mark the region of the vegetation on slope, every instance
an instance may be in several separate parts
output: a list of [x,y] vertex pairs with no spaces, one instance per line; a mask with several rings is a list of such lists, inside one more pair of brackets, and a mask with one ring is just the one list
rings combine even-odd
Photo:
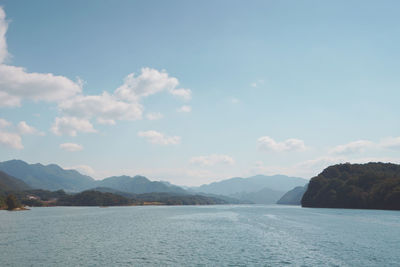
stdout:
[[303,196],[301,203],[303,207],[347,208],[370,209],[383,209],[400,210],[400,165],[385,163],[351,164],[347,163],[328,167],[321,173],[317,176],[311,179],[307,190]]
[[116,194],[99,192],[97,191],[89,190],[77,194],[69,195],[65,195],[57,200],[56,205],[61,206],[121,206],[130,204],[130,200],[122,196]]
[[0,196],[6,196],[8,192],[25,190],[30,189],[30,187],[22,181],[15,177],[11,176],[4,172],[0,171]]
[[0,210],[3,209],[7,208],[6,203],[4,197],[0,196]]
[[[16,203],[20,203],[25,206],[37,207],[50,206],[115,206],[138,205],[202,205],[227,204],[231,202],[216,197],[199,195],[178,194],[163,192],[158,192],[142,194],[134,194],[116,191],[114,192],[105,192],[108,188],[100,188],[104,191],[89,190],[73,194],[68,194],[61,190],[52,192],[45,190],[36,190],[18,191],[14,192]],[[0,200],[0,206],[3,210],[7,208],[6,200],[2,197]]]

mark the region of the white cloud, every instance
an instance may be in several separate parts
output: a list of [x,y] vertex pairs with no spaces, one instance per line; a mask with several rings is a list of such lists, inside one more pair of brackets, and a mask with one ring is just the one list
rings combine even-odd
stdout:
[[164,117],[163,114],[162,114],[158,112],[154,112],[152,113],[148,113],[146,114],[146,118],[149,120],[158,120],[163,118]]
[[346,158],[342,157],[332,157],[326,156],[300,162],[295,164],[283,166],[281,165],[266,165],[261,161],[257,161],[254,166],[254,167],[250,169],[249,174],[250,175],[262,174],[269,175],[283,174],[284,175],[300,177],[309,178],[315,176],[328,166],[335,164],[347,162]]
[[390,137],[381,141],[380,146],[384,148],[395,149],[400,149],[400,137]]
[[60,144],[60,148],[67,151],[72,152],[80,151],[83,150],[83,146],[80,145],[75,143],[62,143],[64,144]]
[[0,130],[0,144],[4,146],[16,149],[23,149],[21,138],[18,134],[14,133],[7,132],[3,131]]
[[116,124],[115,120],[111,119],[97,118],[97,122],[100,124],[107,125],[114,125]]
[[333,148],[330,152],[332,154],[346,154],[357,153],[365,151],[365,150],[374,146],[374,143],[370,141],[366,140],[359,140],[357,141],[351,142],[343,145],[339,145]]
[[191,90],[189,89],[185,89],[181,88],[179,89],[174,89],[167,91],[171,94],[175,96],[177,96],[183,98],[185,100],[190,100],[191,98]]
[[6,20],[6,15],[2,7],[0,7],[0,63],[3,63],[6,58],[7,60],[8,55],[6,39],[6,34],[8,26],[8,24]]
[[257,80],[256,82],[252,82],[250,85],[250,86],[255,88],[259,86],[264,84],[264,80]]
[[315,173],[315,175],[317,175],[316,170],[321,171],[327,167],[331,165],[347,162],[347,159],[344,157],[337,157],[324,156],[313,159],[304,161],[303,161],[294,165],[293,168],[294,169],[300,172],[305,173]]
[[194,157],[190,159],[190,163],[194,164],[198,164],[204,166],[213,166],[218,164],[233,165],[234,163],[234,159],[231,157],[227,155],[212,154],[212,155]]
[[0,91],[0,107],[15,107],[20,106],[20,102],[21,102],[20,98],[15,96],[9,95],[8,93]]
[[144,137],[149,142],[153,144],[166,145],[175,145],[180,143],[181,138],[178,136],[167,136],[162,133],[152,130],[148,131],[142,131],[138,132],[138,136],[140,137]]
[[276,142],[275,140],[268,136],[262,136],[264,137],[260,137],[257,141],[259,150],[272,151],[280,152],[287,151],[299,151],[304,150],[307,148],[306,147],[303,140],[291,138],[286,140],[282,142]]
[[11,122],[8,121],[2,118],[0,118],[0,128],[4,128],[8,127],[12,125]]
[[162,91],[166,91],[174,95],[179,96],[185,99],[190,99],[191,95],[190,89],[176,88],[179,84],[178,79],[174,77],[170,77],[165,71],[159,71],[155,69],[149,68],[141,68],[141,73],[138,77],[133,73],[129,74],[125,79],[123,84],[115,91],[115,95],[121,99],[128,101],[138,101],[139,98],[148,96]]
[[8,26],[4,10],[0,6],[0,107],[5,107],[20,106],[21,99],[28,99],[36,101],[59,101],[65,99],[78,93],[81,91],[80,85],[63,76],[59,76],[48,73],[29,73],[24,68],[6,65],[5,66],[4,61],[8,56],[7,46],[5,37]]
[[44,133],[39,131],[33,127],[28,125],[25,121],[21,121],[18,125],[17,127],[20,134],[27,135],[41,135],[41,136],[45,135]]
[[[177,78],[171,76],[164,70],[160,71],[150,68],[142,68],[139,74],[132,73],[126,76],[122,85],[115,90],[112,94],[105,92],[99,95],[92,95],[86,96],[82,94],[82,88],[85,82],[79,78],[75,82],[66,77],[52,74],[53,73],[43,73],[27,72],[24,68],[3,64],[8,54],[6,39],[6,34],[8,26],[6,19],[6,15],[2,7],[0,7],[0,107],[13,107],[20,106],[22,101],[26,99],[36,101],[59,102],[58,106],[64,116],[73,117],[86,120],[85,126],[83,131],[94,132],[89,120],[96,119],[98,123],[111,125],[116,123],[116,120],[138,120],[142,118],[143,108],[140,102],[140,99],[163,91],[188,101],[191,97],[191,89],[178,88],[179,82]],[[57,134],[62,134],[56,124],[52,130]],[[160,115],[149,115],[149,119],[160,118]],[[76,135],[77,131],[73,130],[69,130],[67,134]],[[64,122],[64,124],[70,124],[74,122]]]
[[186,113],[188,113],[192,111],[192,110],[191,106],[185,105],[176,110],[179,112]]
[[76,136],[78,132],[91,133],[97,132],[96,131],[93,127],[93,126],[87,119],[83,119],[74,117],[56,117],[55,121],[52,126],[51,129],[52,132],[57,135],[63,135]]
[[[142,118],[144,108],[140,103],[141,99],[159,92],[166,91],[173,95],[179,96],[185,99],[189,99],[191,95],[191,91],[187,89],[176,88],[179,83],[176,77],[171,77],[164,71],[160,71],[149,68],[142,68],[139,77],[133,73],[128,75],[125,79],[123,85],[116,89],[112,95],[104,91],[101,95],[94,95],[88,96],[78,95],[59,104],[60,110],[70,116],[88,119],[96,118],[98,123],[111,125],[116,123],[116,120],[138,120]],[[160,119],[162,115],[153,113],[149,113],[147,116],[148,119]]]
[[5,65],[0,65],[0,86],[1,98],[6,102],[1,104],[5,106],[13,104],[17,107],[22,99],[30,99],[36,101],[58,101],[63,100],[76,94],[81,92],[81,88],[78,84],[63,76],[57,76],[50,73],[43,74],[41,73],[28,73],[23,68]]
[[[142,98],[161,92],[165,92],[188,101],[191,97],[191,90],[179,87],[178,79],[169,75],[165,70],[159,71],[148,67],[142,68],[139,74],[132,73],[126,76],[122,85],[112,93],[103,92],[99,95],[90,95],[86,96],[82,94],[82,88],[85,82],[79,78],[75,82],[63,76],[46,73],[29,72],[22,67],[7,65],[4,62],[8,55],[6,39],[6,34],[8,26],[4,10],[0,6],[0,107],[12,107],[21,106],[22,100],[57,102],[63,117],[55,120],[52,130],[57,135],[67,134],[73,136],[80,132],[95,132],[90,121],[94,119],[101,124],[115,124],[117,120],[138,120],[142,118],[144,108],[140,102]],[[21,132],[28,133],[34,133],[33,129],[25,123],[19,126]],[[159,119],[162,115],[149,114],[148,119]]]
[[87,175],[91,176],[95,174],[95,170],[90,166],[86,165],[75,165],[77,166],[67,167],[64,169],[71,169],[76,170],[81,173],[85,175]]
[[367,140],[359,140],[351,142],[346,144],[340,145],[333,147],[330,151],[331,154],[352,154],[364,152],[367,150],[376,149],[374,150],[389,149],[400,149],[400,137],[389,137],[384,139],[379,142],[375,142]]
[[72,116],[90,119],[97,116],[97,122],[104,124],[115,124],[115,120],[136,120],[141,119],[143,106],[137,102],[130,102],[130,103],[119,100],[114,96],[107,93],[108,92],[104,92],[100,95],[84,96],[80,95],[59,104],[59,108],[65,113]]

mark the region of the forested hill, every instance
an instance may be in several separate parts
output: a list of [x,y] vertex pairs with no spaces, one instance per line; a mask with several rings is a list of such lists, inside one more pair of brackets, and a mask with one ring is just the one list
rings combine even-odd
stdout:
[[277,202],[277,204],[288,205],[301,205],[301,201],[304,194],[307,189],[308,184],[304,186],[295,187],[294,189],[293,189],[285,193]]
[[351,164],[348,163],[331,166],[327,168],[317,176],[311,179],[307,190],[303,196],[302,201],[302,207],[343,208],[372,209],[381,209],[400,210],[400,165],[384,163]]
[[30,189],[30,187],[22,181],[5,173],[1,171],[0,172],[0,196],[3,195],[4,195],[9,192],[15,191],[19,191],[26,190]]

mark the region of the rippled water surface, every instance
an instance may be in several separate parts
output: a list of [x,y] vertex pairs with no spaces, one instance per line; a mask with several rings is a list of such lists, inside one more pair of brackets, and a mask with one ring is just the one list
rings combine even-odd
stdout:
[[98,208],[94,207],[76,207],[34,208],[30,211],[18,212],[0,211],[0,266],[6,266],[252,266],[280,266],[284,265],[305,266],[400,266],[400,212],[392,211],[345,210],[329,209],[307,209],[290,206],[250,206],[188,206],[170,207],[162,206]]

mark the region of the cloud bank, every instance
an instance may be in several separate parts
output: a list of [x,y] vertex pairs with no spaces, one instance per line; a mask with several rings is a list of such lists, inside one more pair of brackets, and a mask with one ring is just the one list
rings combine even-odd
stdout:
[[152,130],[148,131],[139,131],[137,135],[144,138],[150,143],[160,145],[176,145],[180,143],[181,139],[179,136],[167,136],[162,133]]
[[79,151],[83,150],[83,146],[80,145],[75,143],[62,143],[64,144],[60,144],[60,148],[66,151],[73,152]]
[[303,140],[293,138],[280,142],[275,141],[274,139],[268,136],[262,136],[264,137],[260,137],[257,141],[258,147],[260,150],[267,151],[281,152],[288,151],[301,151],[306,149],[306,147]]
[[233,165],[235,162],[233,158],[227,155],[215,154],[211,154],[213,155],[200,156],[194,157],[190,159],[190,163],[194,164],[198,164],[202,166],[212,166],[220,164],[227,165]]

